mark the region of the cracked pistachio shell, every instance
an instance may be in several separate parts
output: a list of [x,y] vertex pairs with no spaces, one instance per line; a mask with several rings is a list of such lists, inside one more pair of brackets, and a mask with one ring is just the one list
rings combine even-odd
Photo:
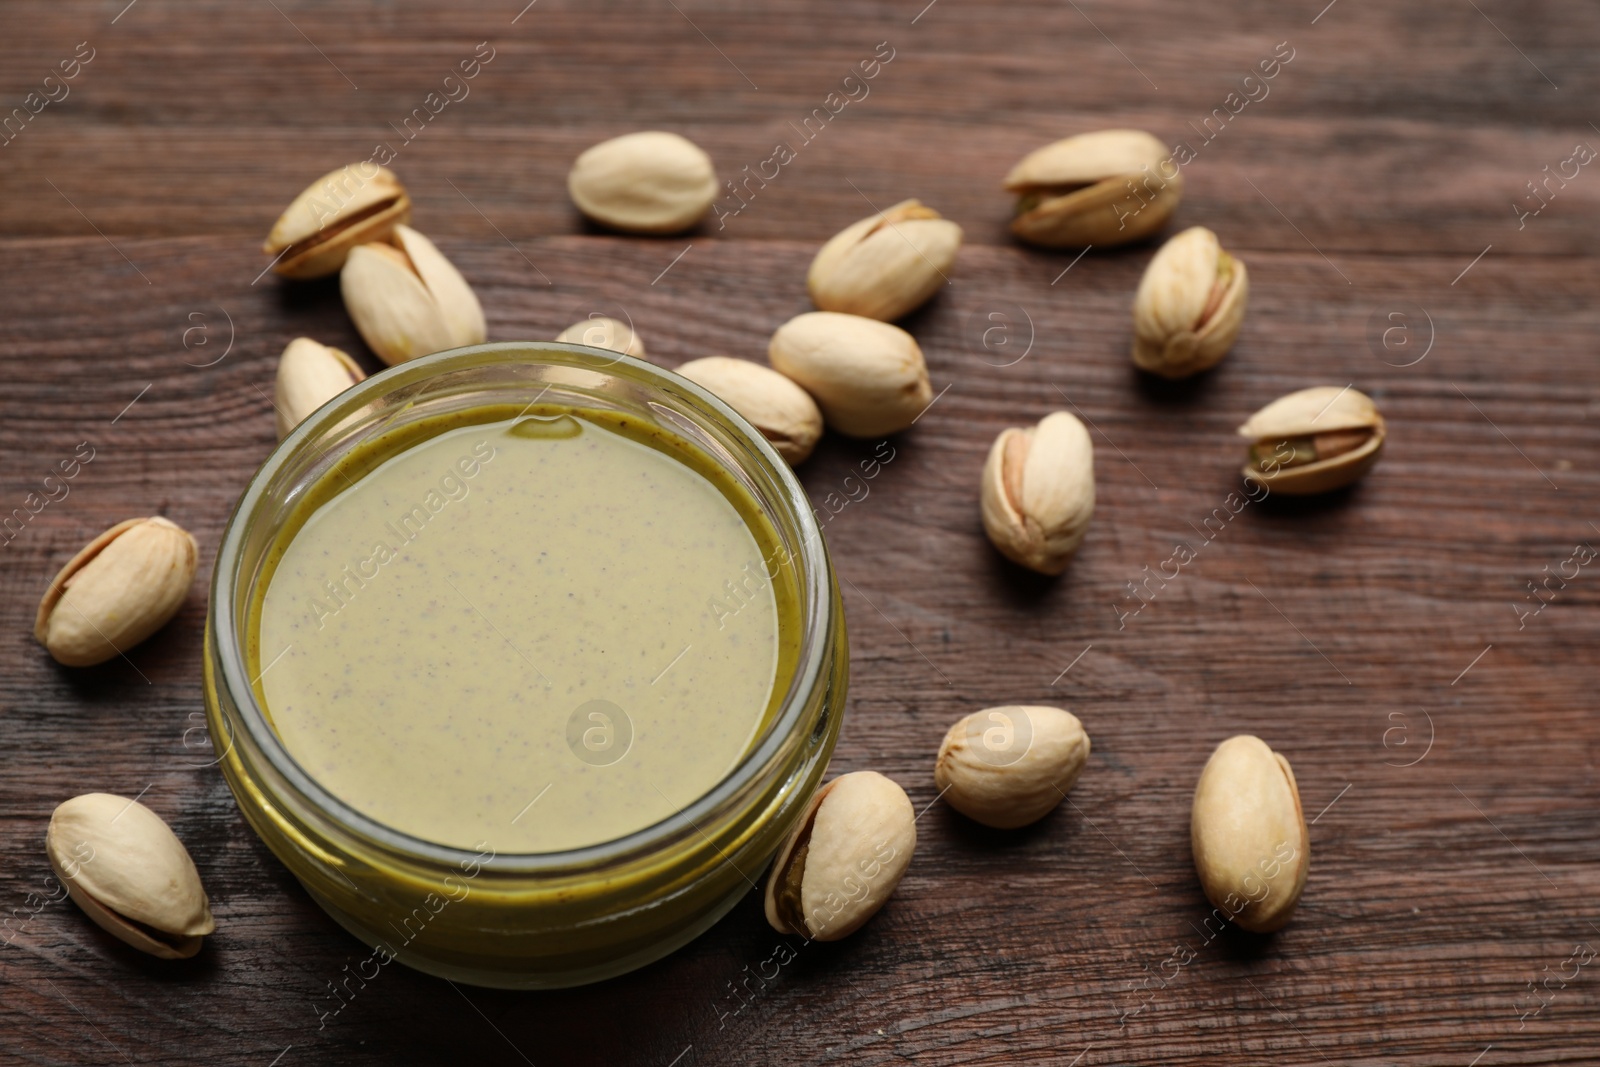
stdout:
[[818,308],[886,321],[898,319],[923,303],[946,282],[962,241],[962,229],[914,198],[850,225],[827,242],[818,253],[809,270],[807,282],[810,295]]
[[866,771],[842,775],[818,789],[796,829],[779,851],[766,886],[764,901],[767,920],[778,932],[824,941],[839,940],[860,928],[888,900],[908,866],[916,845],[915,812],[902,787],[879,773]]
[[387,239],[397,224],[409,223],[411,204],[406,191],[392,172],[369,161],[350,165],[328,173],[304,190],[276,222],[262,248],[266,254],[279,258],[272,269],[278,274],[298,280],[330,275],[340,270],[352,248],[359,245]]
[[611,351],[641,359],[646,358],[646,350],[642,340],[629,324],[612,318],[596,315],[592,316],[565,329],[554,339],[558,342],[586,345]]
[[55,808],[46,833],[46,847],[51,866],[81,909],[99,926],[126,943],[161,958],[176,959],[194,956],[215,926],[203,886],[188,852],[162,819],[138,801],[103,793],[91,793],[70,799]]
[[1168,240],[1152,259],[1137,290],[1133,313],[1134,326],[1133,361],[1140,368],[1170,378],[1183,378],[1217,365],[1235,342],[1243,320],[1248,293],[1248,276],[1244,263],[1223,251],[1214,233],[1203,227],[1193,227]]
[[301,336],[290,342],[281,355],[276,376],[275,401],[279,439],[286,436],[308,416],[327,402],[365,378],[365,374],[347,353]]
[[855,315],[821,311],[801,314],[779,328],[769,342],[769,360],[774,369],[797,382],[815,398],[829,427],[851,437],[879,437],[905,430],[931,402],[932,390],[922,352],[912,335],[894,325]]
[[1090,754],[1090,740],[1077,717],[1067,711],[1049,706],[1002,706],[979,711],[956,722],[948,731],[940,747],[935,768],[935,781],[944,799],[969,818],[988,826],[1004,829],[1018,828],[1042,818],[1059,804],[1077,780]]
[[1006,177],[1003,187],[1019,196],[1011,231],[1023,240],[1046,247],[1114,246],[1140,239],[1160,230],[1175,210],[1182,194],[1182,176],[1170,153],[1153,135],[1139,130],[1115,129],[1083,134],[1052,143],[1025,156]]
[[364,244],[352,250],[340,275],[341,290],[346,308],[366,344],[389,365],[447,349],[482,343],[487,331],[479,300],[459,272],[425,236],[404,225],[394,227],[394,244],[380,243]]
[[998,436],[990,450],[982,476],[981,505],[984,529],[997,549],[1014,562],[1049,576],[1063,573],[1084,538],[1094,509],[1095,497],[1092,442],[1081,421],[1068,412],[1054,412],[1033,427],[1007,429]]
[[724,401],[757,429],[791,465],[797,465],[809,457],[823,430],[822,414],[809,394],[792,380],[769,368],[749,361],[719,356],[711,356],[688,362],[677,368],[677,373],[704,387]]
[[108,529],[79,551],[53,578],[36,614],[34,635],[56,660],[66,666],[91,666],[113,658],[141,642],[165,625],[182,606],[196,571],[197,549],[193,536],[163,517],[129,519]]
[[1309,837],[1290,763],[1255,736],[1239,735],[1220,743],[1202,771],[1194,796],[1191,819],[1191,837],[1194,860],[1201,885],[1209,901],[1243,929],[1263,933],[1275,931],[1288,923],[1303,890],[1309,869]]
[[1287,495],[1311,495],[1348,486],[1367,472],[1379,459],[1386,437],[1386,424],[1370,397],[1349,387],[1324,386],[1305,389],[1286,395],[1258,411],[1236,431],[1271,458],[1279,443],[1347,431],[1370,431],[1366,439],[1357,448],[1313,462],[1265,469],[1247,461],[1242,473],[1246,479]]
[[701,219],[717,196],[718,186],[712,160],[703,150],[679,134],[657,131],[631,133],[594,145],[579,155],[568,175],[568,190],[576,206],[590,219],[620,231],[653,234],[677,233],[692,226]]

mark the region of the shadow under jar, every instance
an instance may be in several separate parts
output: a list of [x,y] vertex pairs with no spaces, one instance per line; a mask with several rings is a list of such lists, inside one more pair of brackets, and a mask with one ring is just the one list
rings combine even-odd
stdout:
[[249,484],[224,533],[211,588],[204,664],[209,729],[225,776],[247,821],[332,918],[373,948],[378,966],[392,959],[451,980],[509,988],[561,987],[604,979],[657,960],[707,930],[749,890],[816,790],[838,735],[849,657],[837,585],[808,500],[790,470],[755,430],[708,392],[668,371],[611,352],[557,343],[498,343],[440,353],[400,365],[353,387],[305,421],[272,453]]

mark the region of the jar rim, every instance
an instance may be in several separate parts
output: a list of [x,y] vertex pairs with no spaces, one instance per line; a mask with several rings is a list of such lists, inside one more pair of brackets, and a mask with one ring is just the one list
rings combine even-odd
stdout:
[[[833,573],[819,523],[794,472],[759,431],[712,392],[670,370],[627,355],[581,345],[550,341],[509,341],[464,347],[427,355],[388,368],[349,388],[302,421],[272,450],[253,475],[230,516],[217,553],[208,604],[219,686],[228,692],[238,722],[227,720],[230,732],[242,723],[254,746],[295,793],[320,814],[399,860],[465,868],[469,864],[516,875],[566,875],[641,859],[681,837],[704,834],[701,828],[785,760],[810,732],[803,720],[813,691],[827,682],[828,643],[834,624]],[[784,545],[789,562],[798,564],[801,612],[800,643],[786,693],[763,734],[715,785],[667,817],[623,836],[578,848],[536,853],[490,853],[429,841],[384,824],[331,793],[293,757],[269,722],[249,675],[246,644],[240,631],[240,599],[251,594],[241,585],[246,533],[268,499],[267,489],[286,464],[311,442],[382,397],[455,371],[500,364],[523,364],[611,372],[687,404],[671,408],[703,431],[720,429],[764,461],[763,480],[782,507],[774,509],[757,497],[757,506],[788,520],[801,534],[797,552]]]

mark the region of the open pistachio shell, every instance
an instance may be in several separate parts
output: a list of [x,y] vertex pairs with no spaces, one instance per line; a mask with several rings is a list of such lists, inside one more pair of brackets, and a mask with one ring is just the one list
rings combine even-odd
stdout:
[[1003,430],[991,447],[982,476],[981,507],[984,529],[995,547],[1014,562],[1049,576],[1064,572],[1084,538],[1094,509],[1095,495],[1092,442],[1080,419],[1065,411],[1049,414],[1036,426]]
[[923,303],[946,283],[962,241],[962,229],[913,198],[852,224],[824,244],[809,269],[807,283],[811,297],[819,309],[854,314],[884,321],[896,320]]
[[450,348],[482,343],[487,333],[481,304],[460,273],[425,236],[404,225],[394,227],[394,244],[372,243],[352,249],[339,278],[347,311],[370,348],[389,365]]
[[279,258],[272,270],[289,278],[306,279],[334,274],[342,267],[351,249],[358,245],[386,239],[396,225],[410,220],[411,203],[405,190],[392,172],[369,161],[345,166],[323,176],[299,194],[274,225],[262,248],[265,253]]
[[1021,239],[1046,247],[1114,246],[1143,238],[1159,230],[1173,214],[1182,194],[1182,176],[1169,151],[1153,135],[1139,130],[1115,129],[1079,135],[1046,146],[1026,156],[1008,173],[1003,186],[1020,197],[1011,230]]
[[1183,378],[1216,365],[1234,344],[1242,324],[1249,288],[1247,271],[1243,262],[1223,251],[1214,233],[1202,227],[1193,227],[1168,240],[1152,259],[1139,285],[1134,304],[1133,362],[1142,369],[1170,378]]
[[128,519],[101,533],[64,565],[51,582],[37,609],[34,634],[56,660],[66,666],[92,666],[122,654],[160,629],[182,606],[197,569],[197,549],[193,536],[163,517]]
[[285,437],[302,421],[325,403],[365,378],[365,374],[349,355],[339,349],[323,345],[309,338],[301,337],[291,341],[280,357],[276,378],[275,403],[279,438]]
[[840,776],[818,790],[791,836],[780,849],[765,888],[764,903],[766,917],[776,931],[824,941],[838,940],[855,931],[883,906],[903,876],[916,845],[915,813],[901,786],[877,772],[863,771]]
[[1309,870],[1309,837],[1293,773],[1288,761],[1255,736],[1240,735],[1221,742],[1210,758],[1198,780],[1191,811],[1191,841],[1197,873],[1206,896],[1224,916],[1246,930],[1267,933],[1288,923],[1304,888]]
[[[1324,386],[1301,390],[1284,396],[1256,412],[1237,432],[1248,440],[1266,462],[1248,461],[1242,472],[1245,478],[1287,495],[1309,495],[1333,490],[1354,483],[1378,461],[1386,438],[1386,424],[1370,397],[1350,387]],[[1307,463],[1277,462],[1277,457],[1288,454],[1287,443],[1343,432],[1350,431],[1366,434],[1357,447]]]
[[192,957],[215,926],[200,878],[185,848],[161,818],[139,802],[111,794],[91,793],[70,799],[55,808],[46,835],[46,848],[52,867],[76,903],[96,924],[130,945],[164,959]]

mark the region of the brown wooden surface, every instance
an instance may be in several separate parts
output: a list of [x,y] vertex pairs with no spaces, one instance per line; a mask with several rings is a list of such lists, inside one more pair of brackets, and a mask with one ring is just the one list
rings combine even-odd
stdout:
[[[1600,947],[1600,724],[1593,712],[1600,573],[1590,564],[1534,616],[1526,585],[1600,537],[1594,443],[1600,178],[1588,166],[1520,229],[1512,205],[1583,142],[1597,147],[1597,11],[1587,3],[1140,2],[660,2],[485,4],[11,2],[0,8],[0,104],[9,112],[84,40],[96,57],[0,154],[0,513],[20,506],[52,466],[89,440],[96,458],[0,552],[0,911],[14,917],[0,960],[0,1062],[33,1064],[574,1063],[1580,1064],[1600,1062],[1600,964],[1560,983],[1577,944]],[[950,287],[910,319],[941,395],[875,482],[826,526],[850,618],[854,681],[834,768],[890,773],[926,811],[915,861],[890,906],[850,941],[806,948],[736,1016],[732,991],[778,944],[752,898],[692,946],[641,972],[591,988],[541,995],[464,989],[392,967],[319,1029],[326,985],[365,951],[321,913],[243,823],[219,774],[184,736],[200,706],[201,583],[174,624],[123,661],[80,672],[56,667],[30,637],[33,611],[47,578],[87,538],[120,518],[161,512],[199,536],[206,573],[234,499],[275,440],[269,397],[277,353],[299,333],[363,353],[332,285],[259,280],[258,242],[289,197],[323,170],[366,156],[482,40],[496,57],[393,164],[416,198],[416,217],[480,291],[493,339],[545,338],[591,311],[626,311],[664,365],[717,351],[760,358],[771,330],[806,306],[803,271],[820,240],[879,205],[918,195],[967,228]],[[1218,372],[1182,387],[1153,387],[1130,371],[1128,305],[1151,248],[1054,256],[1009,242],[998,179],[1021,152],[1068,133],[1124,124],[1183,139],[1282,40],[1296,57],[1190,166],[1178,225],[1207,224],[1250,265],[1253,293],[1242,340]],[[139,795],[186,840],[211,893],[219,930],[193,962],[148,961],[99,932],[68,902],[30,913],[48,875],[41,837],[54,804],[91,789]],[[1197,933],[1208,910],[1189,863],[1188,796],[1211,746],[1234,732],[1257,732],[1292,760],[1312,826],[1313,870],[1294,923],[1272,938]],[[761,161],[883,40],[896,58],[725,230],[660,241],[605,237],[580,223],[563,191],[569,160],[588,143],[632,129],[675,128],[706,146],[728,178]],[[1237,485],[1236,423],[1277,394],[1323,382],[1366,389],[1391,420],[1389,453],[1362,486],[1324,501],[1251,505],[1121,629],[1116,608]],[[981,534],[977,474],[996,432],[1070,403],[1093,424],[1100,503],[1087,544],[1067,577],[1048,582],[1003,565]],[[985,833],[935,800],[931,758],[949,721],[1006,702],[1060,702],[1085,720],[1095,753],[1068,806],[1023,832]],[[801,475],[820,507],[872,445],[831,436]],[[1419,353],[1429,331],[1434,344],[1420,363],[1369,344],[1374,319],[1407,310]],[[1009,324],[1009,347],[984,346],[993,313]]]

